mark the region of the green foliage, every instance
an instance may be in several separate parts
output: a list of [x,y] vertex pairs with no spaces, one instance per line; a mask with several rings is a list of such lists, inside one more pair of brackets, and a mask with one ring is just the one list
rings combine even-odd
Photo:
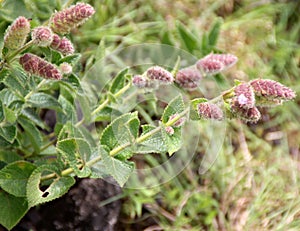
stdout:
[[[242,79],[268,75],[300,91],[295,81],[300,78],[297,65],[299,32],[298,22],[299,18],[295,10],[300,5],[296,3],[277,3],[255,7],[244,2],[237,7],[233,2],[232,17],[219,17],[228,7],[221,8],[221,2],[196,4],[192,1],[183,1],[182,5],[190,12],[188,16],[180,5],[163,3],[163,7],[154,1],[137,1],[105,2],[88,1],[96,7],[97,12],[87,23],[67,36],[74,44],[79,53],[66,56],[48,47],[38,47],[29,43],[19,50],[11,51],[5,48],[1,52],[0,71],[0,224],[11,230],[31,207],[59,198],[69,190],[75,182],[74,177],[104,178],[111,175],[119,185],[124,186],[135,169],[135,155],[154,153],[162,155],[145,155],[141,165],[151,168],[176,157],[176,153],[189,138],[189,132],[183,134],[183,127],[174,125],[181,117],[198,121],[197,104],[208,101],[203,95],[213,98],[212,80],[222,88],[227,81],[232,82],[231,75]],[[225,147],[213,168],[204,176],[199,177],[197,170],[209,143],[215,141],[206,132],[204,124],[199,144],[195,149],[196,161],[186,168],[181,175],[160,187],[137,190],[124,189],[124,194],[127,198],[124,210],[131,217],[149,215],[165,230],[264,229],[286,229],[298,227],[297,219],[299,211],[297,196],[297,173],[292,171],[295,163],[282,154],[298,150],[299,111],[297,101],[281,108],[273,108],[266,111],[272,116],[263,118],[269,123],[247,126],[231,122]],[[84,78],[90,69],[104,59],[114,48],[123,47],[141,42],[162,43],[182,48],[199,58],[213,51],[219,53],[232,52],[245,59],[245,67],[240,61],[238,68],[245,71],[242,75],[234,70],[226,78],[221,74],[201,80],[201,91],[181,92],[162,108],[154,92],[144,92],[131,85],[132,77],[141,70],[140,61],[148,63],[152,59],[138,60],[137,64],[127,60],[132,54],[121,56],[109,55],[109,61],[116,62],[117,66],[109,64],[103,66],[101,72],[96,72],[93,78],[105,82],[117,73],[102,91]],[[0,31],[4,34],[7,27],[15,18],[21,15],[31,19],[31,28],[45,24],[53,12],[64,8],[67,1],[8,0],[0,2]],[[74,67],[71,75],[64,75],[62,80],[44,80],[23,70],[18,61],[19,56],[25,52],[32,52],[57,66],[64,62]],[[190,62],[179,56],[177,64],[168,62],[168,69],[177,70]],[[215,98],[229,113],[227,117],[232,116],[229,102],[223,102],[222,98]],[[254,161],[246,162],[244,154],[252,151]],[[168,86],[160,86],[160,96],[168,93]],[[242,213],[246,224],[231,216]],[[280,133],[284,138],[269,141]],[[275,37],[265,35],[270,28]],[[270,22],[268,27],[263,27],[264,21]],[[109,76],[102,75],[102,71],[109,72]],[[168,170],[178,166],[169,164]],[[1,35],[0,44],[2,50],[3,40]],[[283,144],[295,144],[290,148]],[[162,170],[157,178],[164,176]],[[138,102],[141,110],[134,106]],[[169,118],[176,115],[175,121]],[[277,144],[271,147],[271,141]],[[270,179],[274,174],[277,179]],[[284,184],[286,178],[289,186]]]

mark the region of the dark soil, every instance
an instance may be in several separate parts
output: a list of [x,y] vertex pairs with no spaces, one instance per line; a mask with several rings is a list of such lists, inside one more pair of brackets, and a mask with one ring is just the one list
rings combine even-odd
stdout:
[[[63,197],[35,208],[32,208],[21,221],[12,231],[25,231],[29,230],[36,231],[51,231],[55,230],[68,231],[113,231],[118,220],[121,207],[121,201],[119,200],[114,201],[104,206],[100,206],[100,202],[121,193],[121,189],[116,184],[108,183],[107,181],[99,179],[83,179],[78,181],[76,185]],[[2,230],[0,226],[0,231]]]

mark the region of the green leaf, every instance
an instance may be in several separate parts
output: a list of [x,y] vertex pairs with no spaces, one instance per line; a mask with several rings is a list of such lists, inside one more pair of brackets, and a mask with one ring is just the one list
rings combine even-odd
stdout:
[[126,144],[132,144],[132,145],[130,145],[122,151],[121,150],[117,156],[117,157],[121,159],[127,159],[131,157],[132,155],[133,145],[134,142],[138,135],[139,124],[140,124],[139,120],[137,116],[137,113],[128,113],[119,117],[113,121],[110,125],[106,127],[102,134],[100,140],[101,145],[105,145],[111,150],[119,146]]
[[8,125],[10,126],[6,126],[0,127],[0,136],[4,138],[4,139],[10,143],[14,143],[13,142],[15,139],[17,134],[17,130],[16,125]]
[[7,75],[4,80],[5,85],[9,87],[9,88],[20,96],[22,96],[26,94],[26,89],[27,77],[25,73],[21,70],[19,69],[15,69],[11,72],[14,72]]
[[21,117],[19,117],[18,121],[24,130],[28,138],[29,138],[32,145],[35,151],[35,153],[39,153],[41,145],[42,146],[43,141],[42,136],[40,132],[36,127],[31,121]]
[[67,161],[70,165],[78,177],[87,177],[91,174],[90,168],[85,166],[86,161],[90,159],[91,153],[91,148],[90,146],[85,140],[77,138],[68,138],[70,139],[65,139],[58,142],[57,145],[57,151],[62,154],[62,155]]
[[11,194],[17,197],[25,197],[26,195],[26,185],[29,178],[34,169],[36,168],[35,165],[25,161],[17,161],[19,162],[14,162],[5,166],[0,172],[0,185],[2,189]]
[[197,37],[189,31],[189,29],[184,25],[180,22],[178,20],[176,24],[177,30],[182,41],[185,46],[189,52],[192,52],[199,49],[200,46],[199,45]]
[[[42,165],[34,170],[29,178],[27,185],[27,198],[29,206],[30,207],[43,203],[51,201],[64,195],[75,182],[74,178],[70,176],[60,176],[60,170],[57,166],[51,165]],[[51,173],[50,174],[54,173],[55,177],[49,186],[45,189],[41,189],[41,179],[43,175]]]
[[9,163],[17,161],[22,159],[16,152],[8,151],[0,151],[0,161],[2,161],[6,163]]
[[112,176],[117,182],[121,187],[126,183],[129,177],[133,171],[134,169],[134,162],[122,161],[110,156],[109,153],[105,147],[102,147],[100,152],[105,168],[106,172]]
[[126,78],[125,77],[128,72],[129,68],[126,68],[124,69],[118,73],[116,77],[114,78],[109,90],[112,94],[115,94],[116,93],[125,86],[126,80],[125,82]]
[[171,115],[178,114],[184,111],[185,110],[185,106],[183,100],[182,95],[177,96],[174,100],[172,100],[165,109],[162,117],[162,121],[164,124],[168,122]]
[[219,20],[217,20],[210,31],[208,35],[208,40],[211,47],[212,45],[212,47],[216,45],[220,31],[221,25],[221,21]]
[[[167,152],[167,146],[161,132],[158,132],[156,133],[145,140],[143,142],[139,143],[138,147],[136,151],[138,153],[162,153]],[[157,128],[156,126],[146,124],[148,125],[142,125],[142,132],[141,136],[143,136]]]
[[64,124],[69,121],[71,121],[74,123],[78,122],[77,121],[77,116],[76,111],[73,104],[68,101],[64,96],[60,95],[58,101],[60,104],[62,108],[62,111],[57,112],[57,122]]
[[56,99],[50,95],[44,93],[38,92],[39,93],[35,93],[29,98],[28,103],[32,105],[33,107],[42,108],[47,108],[57,110],[61,110],[61,106],[57,100],[58,99]]
[[162,127],[161,131],[163,140],[167,147],[167,152],[168,152],[170,156],[175,152],[179,150],[182,146],[182,136],[181,138],[182,128],[180,127],[174,127],[174,133],[171,135],[166,132],[164,127]]
[[71,64],[75,64],[76,63],[80,60],[81,56],[81,54],[80,53],[76,53],[71,55],[66,56],[59,60],[60,61],[56,64],[58,65],[64,62]]
[[3,106],[1,100],[0,103],[0,121],[1,123],[4,119],[4,111]]
[[121,112],[116,109],[112,107],[106,106],[108,107],[105,107],[97,113],[96,112],[95,118],[95,122],[104,121],[111,121],[113,117],[114,118],[118,116],[121,116],[122,114]]
[[0,101],[2,101],[4,105],[6,105],[8,107],[14,102],[18,101],[22,101],[22,99],[10,90],[11,89],[6,88],[2,90],[1,89],[0,96]]
[[14,111],[9,108],[5,106],[4,105],[3,109],[5,120],[9,123],[14,123],[16,121],[17,117]]
[[36,111],[31,108],[26,108],[21,111],[21,115],[25,116],[28,119],[34,123],[38,126],[43,129],[47,129],[47,128],[44,122],[39,116]]
[[9,194],[5,192],[0,190],[0,224],[4,226],[6,229],[11,230],[21,219],[26,213],[29,209],[29,207],[27,201],[25,197],[16,197]]

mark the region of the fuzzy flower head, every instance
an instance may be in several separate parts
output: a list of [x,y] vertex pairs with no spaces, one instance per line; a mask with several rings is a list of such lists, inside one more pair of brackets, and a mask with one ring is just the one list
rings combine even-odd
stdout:
[[161,67],[157,66],[154,66],[147,69],[146,74],[147,78],[151,80],[155,80],[159,82],[161,84],[169,84],[173,83],[174,79],[173,75],[168,71]]
[[246,83],[242,83],[240,84],[234,88],[234,93],[235,95],[232,100],[232,103],[239,107],[247,109],[252,108],[255,106],[255,97],[254,92],[250,84]]
[[291,89],[285,86],[280,83],[273,80],[267,79],[256,79],[251,81],[250,82],[250,86],[251,85],[254,91],[255,95],[269,100],[273,100],[275,99],[285,101],[291,100],[295,98],[296,97],[296,93]]
[[54,65],[35,55],[28,53],[27,53],[20,57],[19,61],[24,70],[30,74],[32,74],[37,75],[43,78],[50,79],[56,79],[58,80],[62,78],[62,74],[60,72]]
[[72,42],[66,38],[65,37],[61,38],[56,34],[53,35],[53,40],[51,44],[50,45],[51,48],[62,53],[64,55],[68,55],[73,54],[75,50],[74,49]]
[[179,70],[178,73],[177,71],[175,82],[181,87],[188,90],[194,90],[198,87],[199,83],[199,82],[202,78],[202,76],[198,70],[197,70],[193,67],[190,67]]
[[16,19],[15,20],[7,29],[4,36],[4,47],[8,48],[9,49],[17,49],[23,46],[30,31],[30,24],[28,20],[25,17],[21,16]]
[[132,80],[132,84],[138,88],[145,88],[147,84],[147,80],[141,75],[135,75]]
[[196,63],[196,67],[201,71],[207,74],[215,74],[225,70],[232,66],[237,62],[238,58],[235,56],[231,54],[214,54],[212,53],[208,55],[201,59]]
[[94,8],[90,5],[85,3],[77,3],[77,4],[66,9],[55,13],[52,16],[50,20],[50,24],[52,29],[55,33],[64,34],[66,34],[70,32],[70,30],[82,24],[95,13],[95,12]]
[[50,45],[52,43],[53,39],[53,35],[52,31],[49,27],[41,26],[39,27],[34,28],[31,34],[31,35],[33,42],[39,46],[45,47]]
[[223,115],[223,111],[215,104],[210,103],[206,102],[202,102],[204,103],[200,103],[197,105],[198,113],[199,116],[204,119],[221,120],[223,120],[224,116]]
[[254,123],[258,122],[261,117],[261,114],[259,110],[255,107],[247,109],[238,107],[234,105],[232,105],[231,108],[232,113],[237,117],[241,119],[242,121],[247,122]]
[[135,75],[132,79],[132,84],[138,88],[142,89],[151,90],[157,89],[159,87],[157,81],[152,81],[148,79],[147,80],[144,76],[140,75]]
[[68,75],[72,73],[72,66],[68,63],[64,62],[60,64],[59,68],[61,72],[62,73]]

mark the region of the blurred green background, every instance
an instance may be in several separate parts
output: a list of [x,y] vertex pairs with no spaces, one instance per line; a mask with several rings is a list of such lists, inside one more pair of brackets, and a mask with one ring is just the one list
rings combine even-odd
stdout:
[[[244,124],[236,120],[228,121],[226,135],[222,150],[213,166],[204,174],[199,174],[198,170],[209,137],[199,131],[201,137],[193,161],[174,179],[162,185],[152,188],[140,190],[124,189],[122,194],[110,200],[122,198],[123,204],[118,226],[120,230],[277,230],[300,230],[299,167],[300,119],[299,96],[293,102],[289,102],[279,107],[264,109],[262,120],[256,124]],[[161,43],[183,49],[199,58],[213,51],[235,54],[239,59],[237,65],[225,73],[216,77],[222,89],[234,84],[234,79],[247,81],[258,77],[276,80],[290,87],[300,95],[300,1],[277,0],[160,0],[156,1],[144,0],[95,0],[87,2],[95,7],[97,13],[87,23],[72,34],[76,49],[83,54],[81,71],[82,75],[98,60],[117,48],[142,43]],[[60,9],[64,3],[72,3],[76,1],[16,0],[3,0],[0,12],[0,30],[3,34],[5,29],[17,16],[22,15],[32,18],[33,25],[48,19],[54,9]],[[158,161],[154,156],[135,160],[145,167],[155,165]],[[10,8],[14,8],[14,14],[8,14]]]

